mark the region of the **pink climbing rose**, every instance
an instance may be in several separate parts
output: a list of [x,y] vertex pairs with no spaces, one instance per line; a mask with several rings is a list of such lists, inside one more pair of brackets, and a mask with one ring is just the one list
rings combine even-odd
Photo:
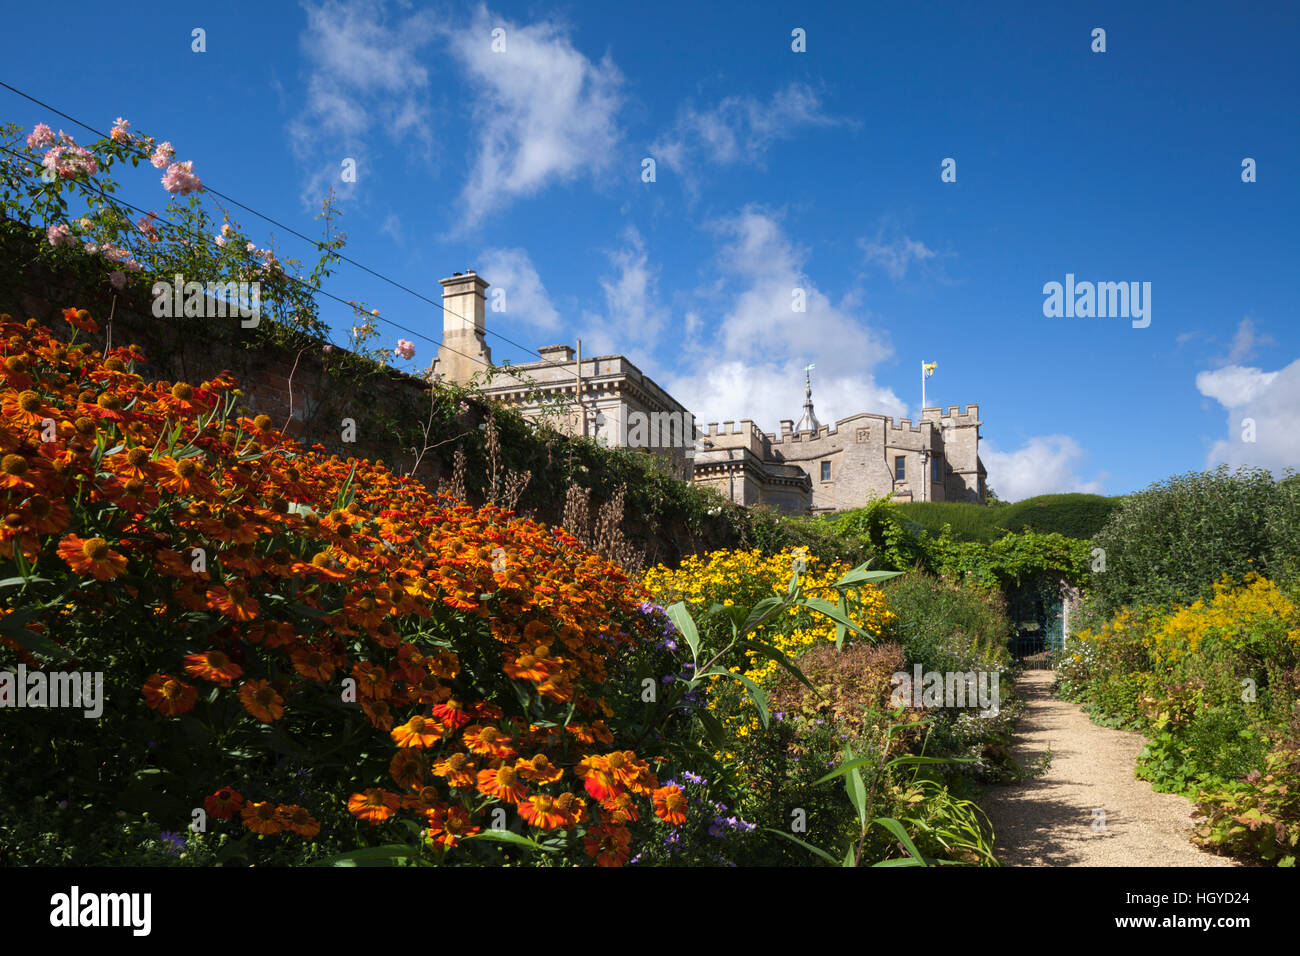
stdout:
[[415,348],[414,343],[404,339],[399,339],[398,344],[394,351],[396,355],[404,359],[408,360],[413,358],[415,354]]
[[200,179],[193,173],[193,164],[191,160],[170,165],[161,181],[165,189],[172,194],[186,195],[203,189]]
[[26,142],[29,149],[45,149],[53,145],[56,140],[53,130],[47,125],[43,123],[38,123],[27,137]]
[[175,153],[173,146],[170,142],[165,141],[157,146],[150,160],[151,164],[156,168],[160,169],[164,168],[173,161]]

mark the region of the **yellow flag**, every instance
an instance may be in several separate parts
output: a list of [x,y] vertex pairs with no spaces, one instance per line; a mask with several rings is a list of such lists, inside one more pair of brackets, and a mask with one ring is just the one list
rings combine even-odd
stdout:
[[923,369],[926,377],[931,377],[937,367],[937,363],[923,363]]

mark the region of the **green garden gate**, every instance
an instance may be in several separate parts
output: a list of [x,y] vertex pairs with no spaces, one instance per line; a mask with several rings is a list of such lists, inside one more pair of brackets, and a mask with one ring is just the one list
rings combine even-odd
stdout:
[[1051,660],[1064,645],[1064,601],[1059,580],[1047,574],[1025,581],[1008,592],[1008,613],[1014,629],[1010,647],[1013,658],[1027,668],[1048,668]]

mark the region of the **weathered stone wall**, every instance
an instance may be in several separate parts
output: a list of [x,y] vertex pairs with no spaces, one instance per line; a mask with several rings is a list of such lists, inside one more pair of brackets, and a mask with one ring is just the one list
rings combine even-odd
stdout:
[[[241,328],[240,319],[154,318],[147,288],[115,293],[106,280],[56,272],[11,244],[0,248],[0,311],[36,320],[59,333],[73,332],[62,318],[63,307],[88,308],[101,330],[90,338],[97,346],[137,344],[150,361],[138,371],[147,378],[199,382],[230,372],[240,385],[244,402],[253,414],[265,414],[304,445],[321,444],[329,454],[382,461],[397,473],[413,473],[416,445],[424,446],[419,424],[429,420],[431,389],[423,380],[387,368],[357,375],[344,350],[327,351],[304,335],[297,344],[270,343],[258,330]],[[621,481],[629,484],[623,528],[629,540],[643,550],[647,563],[679,561],[685,554],[736,545],[744,535],[745,517],[733,511],[712,515],[688,504],[687,486],[665,488],[664,482],[586,444],[571,444],[562,436],[536,433],[520,418],[499,413],[505,466],[532,474],[517,510],[553,525],[562,523],[565,494],[571,480],[591,490],[593,514]],[[452,417],[435,420],[429,442],[439,445],[423,455],[413,474],[432,488],[451,475],[455,448],[462,447],[468,459],[470,502],[482,502],[488,471],[482,426],[491,407],[469,396]],[[343,442],[344,418],[356,421],[355,442]]]

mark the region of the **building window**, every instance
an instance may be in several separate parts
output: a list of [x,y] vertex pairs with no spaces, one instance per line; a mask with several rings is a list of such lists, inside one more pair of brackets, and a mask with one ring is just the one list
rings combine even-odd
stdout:
[[904,481],[906,477],[906,473],[905,466],[906,460],[905,456],[896,456],[895,461],[895,481]]
[[821,481],[829,481],[831,477],[831,463],[827,461],[820,462],[821,472]]
[[941,481],[941,454],[935,453],[931,460],[931,481],[936,482]]

